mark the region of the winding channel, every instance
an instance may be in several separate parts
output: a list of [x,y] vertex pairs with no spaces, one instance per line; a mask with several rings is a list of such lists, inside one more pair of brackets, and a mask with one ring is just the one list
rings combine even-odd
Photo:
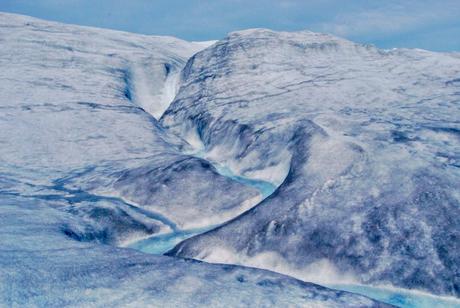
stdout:
[[[373,299],[402,308],[460,308],[460,300],[454,297],[438,296],[422,292],[392,287],[384,287],[356,284],[322,284],[326,287],[349,292],[366,296]],[[164,223],[170,227],[172,231],[165,234],[158,234],[129,244],[126,247],[154,255],[162,255],[174,248],[179,243],[191,237],[205,233],[221,225],[221,224],[207,226],[199,228],[183,230],[179,229],[173,222],[158,214],[150,214],[156,219]],[[206,157],[203,144],[202,143],[191,152],[183,153],[199,158],[204,159],[211,163],[217,172],[221,175],[247,186],[252,187],[258,190],[262,197],[261,202],[272,194],[278,187],[268,181],[257,180],[235,174],[226,166],[213,161]],[[131,208],[131,204],[127,204],[124,200],[112,200],[115,201],[120,201]]]
[[[452,297],[446,297],[436,296],[421,292],[389,287],[377,287],[365,285],[353,284],[324,284],[324,286],[334,289],[360,294],[379,301],[403,308],[460,308],[460,300]],[[162,255],[173,248],[182,241],[194,236],[201,234],[213,229],[219,225],[206,226],[208,227],[185,230],[176,230],[170,233],[157,235],[132,243],[127,247],[147,253],[157,255]],[[243,184],[258,189],[262,196],[262,200],[268,197],[276,190],[276,186],[268,182],[248,178],[234,174],[229,168],[214,162],[210,161],[213,165],[219,174],[232,179]]]
[[[172,249],[181,242],[189,238],[206,232],[220,226],[218,225],[204,226],[206,227],[185,230],[173,229],[172,232],[164,234],[154,235],[146,239],[131,243],[127,247],[151,254],[158,255],[162,255]],[[268,197],[275,191],[277,187],[271,183],[266,181],[252,179],[234,174],[230,169],[213,161],[206,160],[211,163],[219,174],[242,184],[257,189],[260,193],[262,197],[261,201]],[[202,157],[197,155],[197,157],[204,158]]]
[[[324,286],[334,289],[360,294],[379,301],[393,305],[397,307],[408,308],[460,308],[460,300],[452,297],[446,297],[436,296],[421,292],[389,287],[377,287],[365,285],[353,284],[324,284]],[[220,225],[213,225],[204,227],[186,230],[180,230],[176,228],[170,233],[155,235],[145,239],[129,244],[127,247],[146,253],[157,255],[162,255],[175,247],[180,242],[218,227]],[[218,163],[208,160],[214,167],[220,175],[224,176],[243,184],[257,189],[262,194],[262,200],[268,197],[275,191],[277,187],[271,183],[264,181],[252,179],[235,174],[227,167]],[[196,157],[204,158],[202,155]]]

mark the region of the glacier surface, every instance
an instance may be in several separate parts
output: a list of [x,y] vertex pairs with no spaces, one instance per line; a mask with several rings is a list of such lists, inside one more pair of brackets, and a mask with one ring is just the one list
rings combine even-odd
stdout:
[[161,306],[169,307],[222,306],[282,306],[379,307],[384,305],[363,296],[331,289],[267,271],[231,265],[213,265],[195,261],[143,253],[123,246],[146,237],[219,224],[245,211],[263,198],[263,193],[254,187],[220,174],[210,161],[187,153],[193,152],[193,147],[180,137],[166,131],[157,120],[175,96],[182,69],[189,57],[212,43],[191,43],[168,37],[155,37],[48,22],[24,16],[0,13],[0,249],[0,307]]
[[25,16],[0,13],[0,256],[0,306],[204,306],[384,307],[381,301],[403,307],[458,304],[458,300],[426,297],[368,286],[387,285],[458,297],[460,293],[460,225],[456,219],[460,213],[460,57],[453,53],[434,53],[422,50],[383,50],[308,31],[289,33],[255,29],[232,33],[222,41],[194,43],[170,37],[149,36],[49,22]]
[[181,243],[168,254],[213,262],[245,264],[283,272],[305,280],[326,281],[333,279],[375,284],[386,284],[454,296],[460,296],[460,224],[457,218],[460,214],[460,58],[455,54],[403,49],[381,50],[371,46],[358,44],[328,35],[309,32],[285,33],[259,29],[231,33],[227,38],[196,54],[189,60],[182,73],[182,85],[174,101],[161,118],[161,124],[182,137],[192,130],[204,146],[205,155],[248,177],[271,182],[278,187],[273,194],[255,207],[216,229]]

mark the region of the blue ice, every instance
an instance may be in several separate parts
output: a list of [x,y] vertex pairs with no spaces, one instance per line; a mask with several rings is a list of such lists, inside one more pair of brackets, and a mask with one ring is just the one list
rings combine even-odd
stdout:
[[367,296],[367,297],[402,308],[460,308],[460,300],[454,298],[435,296],[422,293],[421,292],[411,291],[393,288],[383,288],[360,285],[327,285],[327,287],[351,292]]

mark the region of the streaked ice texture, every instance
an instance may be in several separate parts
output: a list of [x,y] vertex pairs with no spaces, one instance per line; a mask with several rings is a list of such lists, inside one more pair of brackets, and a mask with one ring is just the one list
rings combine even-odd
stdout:
[[0,13],[0,289],[0,307],[99,307],[106,306],[219,307],[240,306],[383,307],[384,305],[362,296],[326,288],[268,271],[232,265],[213,265],[196,261],[142,253],[133,249],[122,247],[146,237],[220,224],[248,210],[262,198],[263,193],[254,187],[220,174],[208,160],[187,154],[193,146],[180,137],[165,130],[157,120],[175,95],[181,81],[181,71],[190,56],[213,43],[191,43],[173,38],[148,36],[48,22],[24,16]]
[[43,307],[134,306],[195,307],[205,305],[216,307],[243,306],[255,306],[268,307],[273,305],[288,306],[337,307],[349,306],[354,307],[385,307],[367,298],[342,291],[337,291],[270,272],[261,270],[229,265],[212,265],[195,261],[140,253],[134,250],[72,240],[62,230],[63,226],[70,225],[80,228],[87,228],[87,222],[53,207],[45,200],[38,200],[34,198],[14,197],[2,195],[0,209],[0,307]]
[[211,262],[249,265],[285,273],[307,281],[340,283],[346,281],[364,284],[382,284],[427,291],[434,294],[460,296],[460,220],[460,151],[460,58],[455,53],[438,53],[414,49],[381,50],[371,46],[358,44],[332,36],[304,31],[292,33],[253,29],[236,32],[193,56],[182,71],[182,84],[176,97],[161,119],[161,125],[192,143],[200,145],[208,158],[224,165],[239,175],[269,182],[278,187],[275,192],[255,207],[213,230],[180,243],[168,255],[199,259]]
[[[152,115],[161,115],[164,106],[159,106],[171,74],[178,75],[189,57],[209,44],[187,42],[174,38],[136,35],[122,32],[58,24],[16,15],[2,14],[0,20],[2,47],[0,51],[0,78],[2,93],[0,100],[0,141],[2,145],[0,175],[8,181],[8,192],[14,194],[26,194],[44,198],[51,196],[66,201],[74,214],[96,222],[94,228],[105,229],[99,225],[106,222],[118,232],[107,231],[111,242],[116,243],[170,230],[173,225],[179,228],[196,228],[221,223],[248,209],[261,198],[257,190],[222,176],[205,160],[184,154],[188,144],[180,138],[166,132]],[[98,210],[91,206],[75,206],[86,198],[119,198],[107,208]],[[100,222],[99,216],[106,216],[109,211],[111,216],[128,215],[131,227],[119,228],[106,219]],[[151,215],[147,217],[144,210],[164,218],[161,222]],[[134,227],[138,219],[144,220],[142,228]],[[76,192],[80,197],[71,197]],[[170,221],[165,227],[164,220]]]

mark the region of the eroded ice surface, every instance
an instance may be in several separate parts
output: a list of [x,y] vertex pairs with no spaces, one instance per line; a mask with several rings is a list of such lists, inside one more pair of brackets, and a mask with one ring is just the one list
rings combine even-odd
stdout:
[[[458,181],[457,73],[458,56],[406,50],[388,52],[309,32],[288,34],[256,29],[233,34],[221,42],[191,43],[172,38],[147,36],[48,22],[28,17],[0,13],[0,155],[0,306],[216,306],[326,306],[343,307],[384,306],[365,297],[322,287],[271,272],[234,265],[214,265],[143,253],[120,247],[156,235],[158,240],[150,252],[159,253],[173,246],[177,241],[216,224],[220,227],[179,244],[170,254],[219,262],[227,261],[277,270],[299,277],[299,268],[324,259],[340,271],[345,270],[363,281],[383,281],[453,295],[457,289],[458,224],[455,220],[459,197],[453,188]],[[191,154],[198,147],[204,156]]]
[[336,291],[269,272],[235,266],[213,265],[141,253],[131,249],[125,249],[74,240],[62,231],[63,226],[71,225],[81,229],[88,227],[87,222],[71,214],[55,208],[58,204],[33,198],[15,197],[2,195],[0,201],[0,307],[30,307],[133,306],[196,307],[204,305],[215,307],[242,306],[301,306],[310,305],[319,307],[326,306],[336,307],[347,306],[379,306],[379,304],[364,297],[345,292]]
[[[205,160],[183,154],[183,149],[189,145],[178,137],[167,133],[153,116],[160,116],[168,99],[173,99],[178,75],[190,56],[212,43],[192,43],[173,38],[137,35],[122,32],[59,24],[17,15],[0,14],[0,32],[2,43],[0,54],[0,78],[2,93],[0,100],[0,141],[2,145],[0,175],[9,180],[8,191],[13,194],[50,195],[66,199],[73,214],[95,221],[94,229],[99,229],[104,216],[129,216],[130,225],[147,223],[149,227],[119,228],[108,222],[111,242],[122,242],[132,237],[167,231],[163,223],[150,216],[150,222],[135,221],[145,216],[125,213],[123,202],[134,205],[138,211],[146,210],[166,219],[181,228],[195,228],[221,223],[248,209],[259,196],[258,191],[221,175]],[[111,205],[112,209],[78,206],[83,201],[91,201],[92,197],[124,199]],[[78,191],[79,198],[66,198],[70,191]],[[80,237],[93,238],[80,233]]]
[[[280,185],[274,194],[249,211],[216,229],[182,242],[169,254],[213,262],[246,264],[290,274],[302,279],[318,281],[352,277],[356,282],[382,284],[424,290],[432,293],[458,296],[460,292],[460,221],[460,175],[460,60],[456,54],[403,49],[381,50],[372,46],[362,45],[328,35],[309,32],[285,33],[259,29],[231,33],[227,38],[198,53],[189,60],[182,73],[183,83],[174,101],[161,118],[163,125],[192,143],[201,144],[208,156],[244,176]],[[319,264],[326,264],[330,271],[321,272]]]
[[[197,235],[202,234],[217,227],[217,225],[211,225],[211,226],[186,230],[179,230],[174,227],[172,231],[165,234],[154,235],[145,239],[140,240],[133,243],[129,243],[128,247],[147,253],[158,255],[161,255],[171,250],[180,242]],[[241,176],[236,175],[227,167],[214,163],[213,165],[218,173],[224,176],[232,179],[247,186],[252,187],[260,191],[261,197],[260,199],[255,200],[255,203],[259,202],[271,195],[275,191],[276,187],[272,184],[268,182],[260,180],[256,180]]]
[[[189,145],[179,137],[167,133],[156,120],[174,94],[179,71],[191,55],[210,44],[190,43],[173,38],[144,36],[120,32],[52,23],[23,16],[0,13],[0,249],[0,307],[161,306],[165,307],[204,306],[218,307],[239,306],[380,306],[377,302],[361,296],[329,289],[266,271],[235,266],[213,265],[138,252],[132,249],[116,247],[153,234],[165,234],[188,225],[208,225],[221,222],[247,209],[254,198],[260,198],[259,191],[222,175],[207,161],[183,153]],[[220,198],[223,193],[232,197]]]

